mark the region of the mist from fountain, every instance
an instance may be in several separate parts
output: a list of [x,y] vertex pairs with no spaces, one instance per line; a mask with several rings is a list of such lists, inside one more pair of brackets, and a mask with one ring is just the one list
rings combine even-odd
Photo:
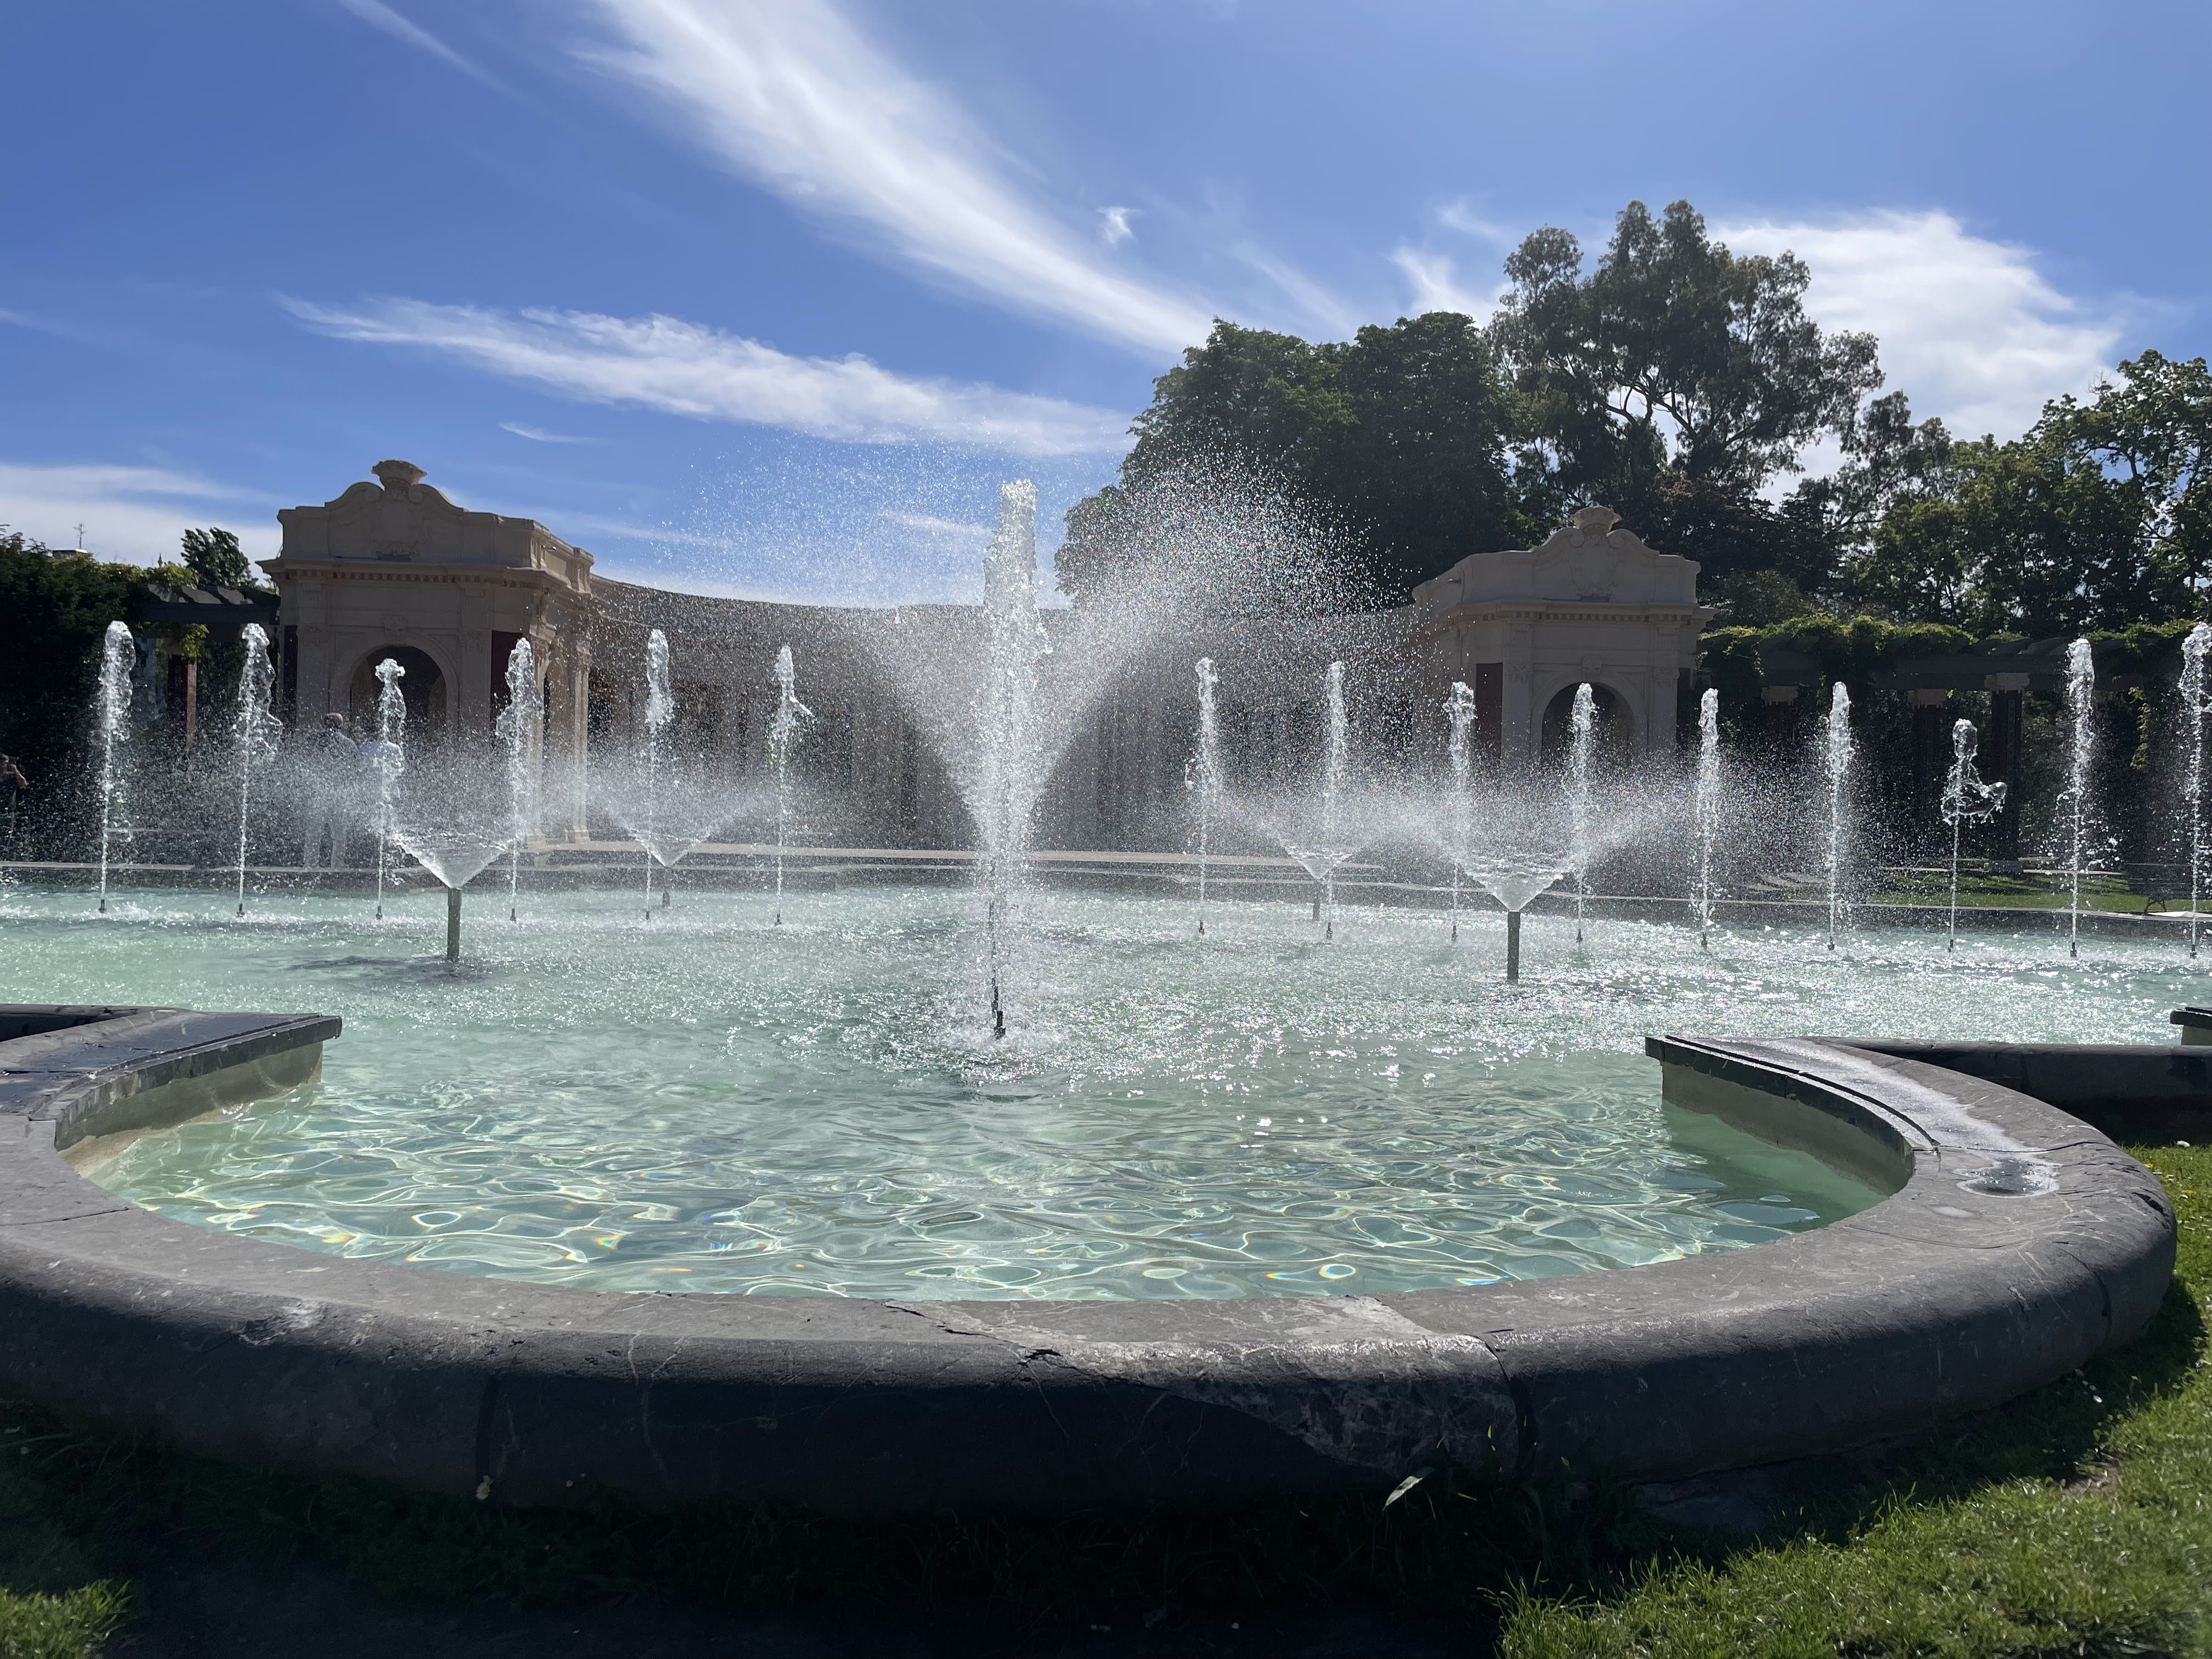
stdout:
[[519,866],[526,840],[535,827],[537,768],[543,709],[532,648],[527,637],[516,641],[506,666],[507,704],[495,723],[495,731],[505,751],[509,802],[514,816],[514,840],[510,853],[510,922],[518,921]]
[[795,690],[795,665],[792,647],[787,642],[780,648],[773,671],[778,694],[777,706],[769,730],[769,746],[775,773],[777,821],[775,880],[775,926],[781,926],[787,842],[792,801],[789,765],[792,750],[797,739],[801,721],[814,719],[812,711],[799,700]]
[[978,798],[969,803],[981,836],[979,875],[983,892],[990,1022],[994,1039],[1004,1039],[1006,1030],[1004,957],[1014,918],[1015,890],[1045,776],[1038,710],[1038,666],[1052,648],[1038,613],[1034,484],[1020,480],[1002,487],[1000,528],[984,570],[984,610],[988,635],[988,676],[974,711],[978,728]]
[[1186,777],[1186,785],[1194,797],[1197,811],[1197,854],[1198,858],[1197,934],[1203,938],[1206,934],[1206,908],[1212,823],[1224,788],[1217,697],[1218,677],[1212,658],[1200,658],[1194,665],[1198,689],[1198,720],[1194,750]]
[[[672,687],[669,649],[664,631],[656,628],[649,632],[647,647],[647,699],[644,712],[644,737],[642,757],[645,786],[642,842],[646,850],[643,864],[645,884],[644,917],[650,923],[653,872],[659,833],[660,779],[670,728],[674,720],[676,707]],[[664,907],[669,902],[669,895],[664,892]]]
[[113,821],[126,770],[131,735],[129,720],[134,641],[131,630],[121,621],[113,621],[106,629],[97,685],[94,711],[99,738],[100,758],[97,781],[100,804],[98,912],[106,913]]
[[2088,793],[2094,767],[2095,737],[2094,726],[2094,668],[2091,643],[2085,638],[2073,641],[2067,652],[2067,695],[2070,732],[2068,781],[2065,794],[2069,899],[2069,957],[2078,957],[2081,872],[2092,824]]
[[1974,763],[1978,736],[1972,720],[1959,719],[1953,727],[1954,759],[1939,799],[1939,814],[1951,830],[1948,930],[1946,952],[1955,951],[1961,833],[1964,824],[1986,823],[2002,811],[2008,791],[2004,782],[1984,783]]
[[1578,685],[1572,702],[1568,772],[1568,799],[1576,881],[1575,909],[1577,944],[1584,940],[1584,912],[1588,890],[1588,870],[1590,855],[1591,769],[1595,741],[1595,710],[1593,687],[1586,682]]
[[275,677],[265,630],[258,623],[249,623],[240,630],[244,653],[234,733],[239,781],[235,917],[243,918],[253,778],[257,769],[276,757],[283,728],[272,706]]
[[1722,817],[1722,759],[1719,749],[1718,690],[1709,688],[1700,695],[1698,720],[1699,744],[1694,795],[1694,821],[1698,855],[1695,902],[1700,950],[1709,950],[1714,902],[1713,858]]
[[2205,849],[2203,799],[2207,716],[2212,714],[2212,690],[2207,686],[2206,656],[2212,649],[2212,626],[2201,622],[2194,625],[2182,644],[2184,666],[2179,686],[2179,701],[2186,726],[2185,741],[2187,757],[2184,775],[2184,826],[2187,839],[2191,893],[2189,952],[2192,961],[2199,956],[2200,908]]
[[398,791],[405,770],[406,706],[398,683],[406,672],[398,661],[387,657],[378,664],[374,672],[379,684],[377,736],[374,762],[377,787],[377,875],[375,918],[381,921],[389,848],[392,844]]
[[1855,739],[1851,725],[1851,702],[1847,687],[1840,680],[1833,684],[1822,749],[1822,767],[1826,789],[1827,820],[1825,861],[1828,909],[1827,948],[1833,951],[1844,907],[1843,890],[1847,841],[1848,787],[1855,754]]
[[1450,869],[1450,941],[1458,941],[1461,883],[1472,826],[1472,777],[1471,730],[1477,712],[1474,691],[1463,682],[1454,682],[1445,707],[1449,726],[1447,756],[1451,778],[1449,819],[1451,840],[1449,853]]

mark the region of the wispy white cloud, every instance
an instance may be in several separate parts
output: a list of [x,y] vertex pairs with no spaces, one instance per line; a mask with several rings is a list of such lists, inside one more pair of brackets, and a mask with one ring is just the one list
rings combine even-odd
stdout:
[[1510,246],[1517,242],[1522,234],[1480,213],[1471,198],[1462,197],[1444,204],[1436,210],[1436,220],[1446,228],[1468,237],[1501,246]]
[[957,287],[1152,353],[1197,343],[1210,327],[1208,310],[1180,295],[1138,281],[1101,262],[1097,244],[1012,182],[1003,157],[949,97],[915,79],[862,33],[828,0],[585,0],[612,39],[578,47],[578,58],[647,94],[653,108],[723,166],[808,211],[864,228],[898,258]]
[[500,423],[501,429],[537,443],[557,445],[584,445],[597,446],[604,443],[604,440],[592,437],[565,434],[517,422],[504,422]]
[[161,468],[98,464],[46,465],[0,461],[0,523],[57,547],[76,546],[81,524],[86,549],[104,559],[146,564],[178,556],[183,529],[219,522],[238,532],[249,555],[266,557],[277,550],[273,512],[264,498],[191,475]]
[[337,338],[434,350],[495,374],[545,386],[582,401],[636,404],[696,418],[764,425],[839,441],[865,443],[934,442],[1040,456],[1115,453],[1127,447],[1126,416],[1100,409],[972,383],[900,376],[858,355],[838,359],[795,357],[756,341],[662,315],[625,319],[586,313],[533,309],[516,313],[403,299],[372,300],[353,308],[325,307],[291,299],[282,302],[306,326]]
[[392,37],[427,53],[488,85],[501,86],[495,77],[380,0],[337,0],[337,3],[351,15]]
[[1811,270],[1806,307],[1826,327],[1869,331],[1878,336],[1888,387],[1908,392],[1917,416],[1940,415],[1956,434],[2015,436],[2035,421],[2046,398],[2086,389],[2118,359],[2125,318],[2119,307],[2083,302],[2059,292],[2039,270],[2032,250],[1972,235],[1948,212],[1875,210],[1832,220],[1748,222],[1714,227],[1714,233],[1739,252],[1796,252]]
[[1250,243],[1243,243],[1234,249],[1235,258],[1272,283],[1287,300],[1304,326],[1333,338],[1348,337],[1369,319],[1361,310],[1294,265]]
[[1104,206],[1097,210],[1102,220],[1100,234],[1109,246],[1116,246],[1133,238],[1134,232],[1129,221],[1138,210],[1124,206]]
[[1463,285],[1453,258],[1401,245],[1389,256],[1407,279],[1409,293],[1408,309],[1411,315],[1438,311],[1461,313],[1480,322],[1486,320],[1496,307],[1496,297],[1480,295]]
[[882,513],[883,519],[903,526],[939,535],[980,538],[993,534],[996,526],[986,524],[964,522],[927,514],[887,509]]

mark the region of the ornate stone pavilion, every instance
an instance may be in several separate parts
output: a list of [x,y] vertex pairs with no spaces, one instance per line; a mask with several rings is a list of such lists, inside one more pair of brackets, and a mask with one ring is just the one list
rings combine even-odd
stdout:
[[[389,459],[331,501],[281,511],[282,553],[263,565],[279,589],[280,693],[289,720],[311,727],[335,711],[364,731],[374,719],[376,662],[401,660],[411,722],[453,743],[484,743],[507,695],[503,668],[517,639],[530,638],[544,685],[550,835],[587,833],[591,757],[635,750],[641,718],[644,637],[656,627],[669,637],[682,747],[735,785],[764,771],[775,652],[792,644],[815,720],[805,750],[811,831],[851,845],[946,847],[966,840],[957,793],[928,739],[933,725],[959,719],[958,698],[914,684],[902,642],[927,635],[939,659],[982,647],[980,610],[940,605],[866,609],[766,604],[671,592],[596,576],[592,556],[534,521],[463,509],[427,483],[414,464]],[[1593,682],[1618,746],[1649,755],[1672,748],[1705,611],[1695,601],[1696,563],[1648,548],[1604,508],[1587,508],[1538,548],[1474,556],[1416,590],[1411,606],[1367,616],[1206,627],[1158,641],[1084,710],[1054,789],[1045,845],[1172,848],[1183,839],[1184,772],[1195,731],[1195,658],[1217,659],[1226,763],[1234,783],[1261,788],[1296,785],[1315,763],[1327,727],[1322,689],[1328,660],[1346,660],[1363,764],[1377,772],[1420,773],[1441,759],[1449,684],[1462,678],[1475,689],[1481,746],[1510,769],[1554,748],[1575,684]],[[1048,629],[1066,627],[1070,612],[1047,612]]]
[[1680,701],[1695,668],[1698,634],[1714,613],[1696,601],[1697,562],[1649,548],[1607,507],[1585,507],[1537,548],[1474,555],[1414,590],[1418,649],[1427,660],[1430,681],[1463,680],[1474,690],[1479,736],[1493,757],[1524,760],[1555,748],[1578,684],[1591,683],[1601,708],[1609,704],[1613,745],[1651,754],[1675,747]]

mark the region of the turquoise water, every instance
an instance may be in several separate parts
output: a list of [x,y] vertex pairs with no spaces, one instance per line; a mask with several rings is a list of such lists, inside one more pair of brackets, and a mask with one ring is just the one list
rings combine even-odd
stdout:
[[442,962],[443,895],[401,897],[379,925],[361,897],[269,896],[241,923],[222,894],[125,892],[98,919],[86,894],[16,890],[0,907],[0,999],[335,1012],[347,1021],[317,1085],[136,1142],[94,1177],[164,1215],[311,1249],[595,1288],[928,1297],[1152,1297],[1379,1291],[1584,1271],[1751,1243],[1850,1214],[1877,1194],[1814,1162],[1662,1108],[1647,1032],[2170,1041],[2163,1014],[2204,985],[2163,942],[2088,940],[2077,963],[2047,931],[1971,938],[1947,961],[1939,936],[1856,932],[1832,955],[1815,932],[1718,934],[1708,957],[1683,928],[1600,921],[1579,951],[1565,921],[1528,920],[1522,985],[1498,983],[1503,918],[1469,915],[1455,949],[1434,911],[1346,906],[1333,945],[1317,942],[1303,901],[1218,904],[1200,941],[1185,902],[1066,889],[1035,894],[1010,1000],[1015,1036],[1004,1046],[983,1040],[969,895],[956,888],[881,886],[793,896],[778,930],[760,894],[684,894],[647,925],[629,891],[524,896],[521,923],[506,922],[504,892],[473,895],[461,970]]

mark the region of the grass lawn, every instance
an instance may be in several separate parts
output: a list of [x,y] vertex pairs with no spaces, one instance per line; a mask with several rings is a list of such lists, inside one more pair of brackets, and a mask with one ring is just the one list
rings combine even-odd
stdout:
[[[330,1588],[328,1654],[372,1611],[414,1659],[482,1650],[430,1632],[446,1609],[492,1607],[504,1620],[548,1615],[597,1653],[623,1650],[603,1627],[624,1609],[703,1609],[732,1620],[879,1617],[890,1628],[980,1620],[1024,1653],[1322,1652],[1277,1635],[1337,1614],[1382,1620],[1356,1652],[1392,1652],[1388,1631],[1419,1629],[1419,1650],[1553,1656],[2212,1655],[2212,1389],[2203,1301],[2212,1291],[2212,1151],[2136,1148],[2172,1190],[2182,1226],[2179,1279],[2150,1333],[2129,1349],[2005,1408],[1936,1431],[1918,1443],[1800,1473],[1786,1518],[1757,1543],[1661,1524],[1620,1483],[1558,1471],[1504,1486],[1435,1476],[1387,1510],[1373,1502],[1276,1505],[1238,1513],[859,1524],[732,1509],[655,1516],[611,1507],[576,1515],[517,1515],[463,1501],[394,1495],[356,1483],[228,1468],[60,1425],[30,1412],[0,1406],[0,1659],[206,1650],[165,1633],[167,1575],[198,1562],[212,1575],[296,1572]],[[247,1597],[220,1650],[264,1651]]]

